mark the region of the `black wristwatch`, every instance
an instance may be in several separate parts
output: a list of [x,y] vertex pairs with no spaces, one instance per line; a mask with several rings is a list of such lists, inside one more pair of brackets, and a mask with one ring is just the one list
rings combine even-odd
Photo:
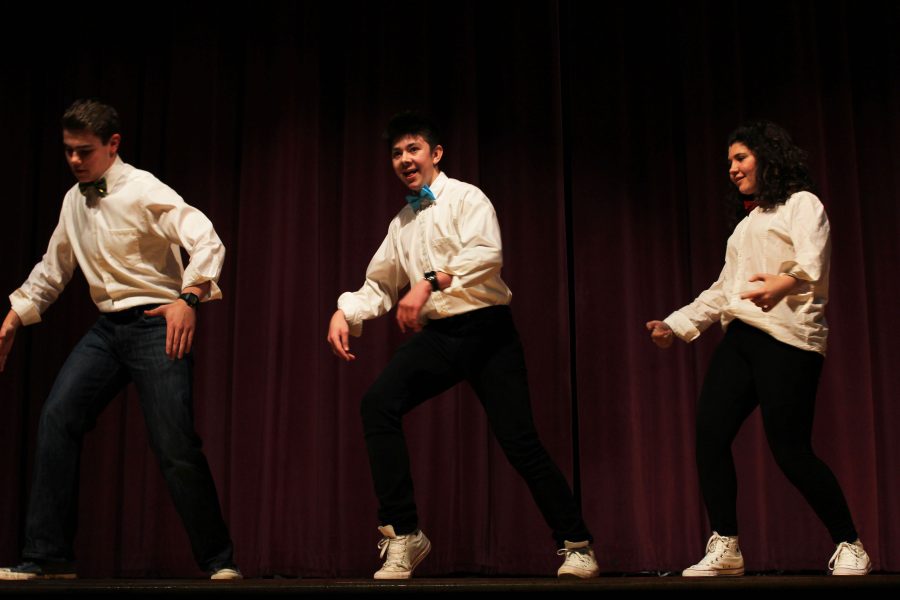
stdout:
[[200,298],[196,294],[192,293],[182,293],[178,298],[182,300],[190,307],[195,309],[199,306],[200,302]]
[[431,284],[432,290],[434,292],[440,291],[440,285],[438,281],[436,273],[433,271],[429,271],[424,274],[424,278]]

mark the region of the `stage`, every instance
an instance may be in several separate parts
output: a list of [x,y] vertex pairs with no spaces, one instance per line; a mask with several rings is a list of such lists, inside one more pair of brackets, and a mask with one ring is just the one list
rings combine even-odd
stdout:
[[347,594],[546,593],[599,593],[615,591],[726,592],[763,592],[773,590],[874,590],[900,587],[900,575],[881,574],[864,577],[836,577],[812,574],[788,575],[753,574],[737,578],[686,578],[675,576],[603,576],[590,580],[561,580],[553,578],[509,578],[461,577],[424,579],[390,582],[356,579],[310,579],[270,578],[250,579],[234,582],[218,582],[206,580],[174,579],[155,580],[145,579],[120,579],[16,582],[0,582],[0,595],[63,594],[222,594],[254,595],[281,594],[307,595]]

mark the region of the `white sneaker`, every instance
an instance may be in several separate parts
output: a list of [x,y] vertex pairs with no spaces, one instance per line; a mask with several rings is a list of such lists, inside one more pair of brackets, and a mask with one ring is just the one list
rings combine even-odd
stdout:
[[74,562],[43,562],[29,561],[27,560],[16,567],[0,568],[0,580],[27,580],[76,579],[77,577]]
[[721,536],[714,531],[707,544],[705,556],[700,562],[686,569],[681,574],[686,577],[705,576],[739,576],[744,575],[744,561],[738,543],[738,536]]
[[841,542],[837,547],[828,564],[829,569],[833,575],[866,575],[871,571],[872,567],[870,559],[860,540],[858,538],[854,543],[845,542]]
[[599,567],[590,543],[586,541],[576,543],[565,541],[563,549],[559,549],[557,554],[565,557],[564,561],[557,574],[561,578],[593,578],[598,576],[599,572]]
[[386,525],[378,528],[384,537],[378,544],[381,558],[386,558],[383,566],[374,575],[374,579],[410,579],[413,571],[431,550],[431,543],[422,531],[418,529],[415,533],[397,536],[392,525]]
[[236,566],[231,567],[226,567],[218,569],[211,574],[210,579],[213,580],[240,580],[244,578]]

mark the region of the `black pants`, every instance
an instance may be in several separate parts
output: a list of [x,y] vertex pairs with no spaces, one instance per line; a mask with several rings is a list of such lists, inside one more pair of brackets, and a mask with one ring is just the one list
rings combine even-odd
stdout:
[[407,448],[401,425],[402,417],[413,408],[464,380],[471,384],[485,410],[493,432],[510,462],[524,478],[559,547],[566,541],[592,540],[567,482],[540,442],[533,423],[523,350],[508,306],[495,306],[432,322],[401,347],[362,400],[361,412],[375,490],[380,504],[379,517],[382,524],[392,524],[398,536],[413,532],[419,527]]
[[801,493],[827,528],[834,542],[853,541],[858,537],[844,496],[834,474],[813,452],[811,439],[816,393],[824,356],[815,352],[802,350],[776,340],[763,331],[736,320],[730,324],[724,339],[714,354],[701,393],[697,417],[696,455],[701,487],[712,528],[722,535],[738,535],[736,511],[737,482],[731,447],[741,425],[759,404],[768,442],[777,464],[789,480]]

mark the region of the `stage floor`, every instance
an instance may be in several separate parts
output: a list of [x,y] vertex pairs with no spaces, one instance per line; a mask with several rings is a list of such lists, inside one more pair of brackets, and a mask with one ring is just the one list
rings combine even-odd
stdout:
[[125,579],[13,582],[0,581],[0,595],[65,594],[193,594],[261,595],[274,594],[312,595],[345,594],[513,593],[572,592],[597,593],[616,591],[749,591],[819,589],[843,589],[866,590],[900,588],[900,574],[881,574],[864,577],[835,577],[805,575],[749,575],[739,578],[694,578],[646,576],[604,576],[591,580],[560,580],[552,578],[504,578],[466,577],[419,579],[397,582],[378,582],[360,579],[303,579],[271,578],[249,579],[233,582],[218,582],[196,579],[153,580],[149,579]]

